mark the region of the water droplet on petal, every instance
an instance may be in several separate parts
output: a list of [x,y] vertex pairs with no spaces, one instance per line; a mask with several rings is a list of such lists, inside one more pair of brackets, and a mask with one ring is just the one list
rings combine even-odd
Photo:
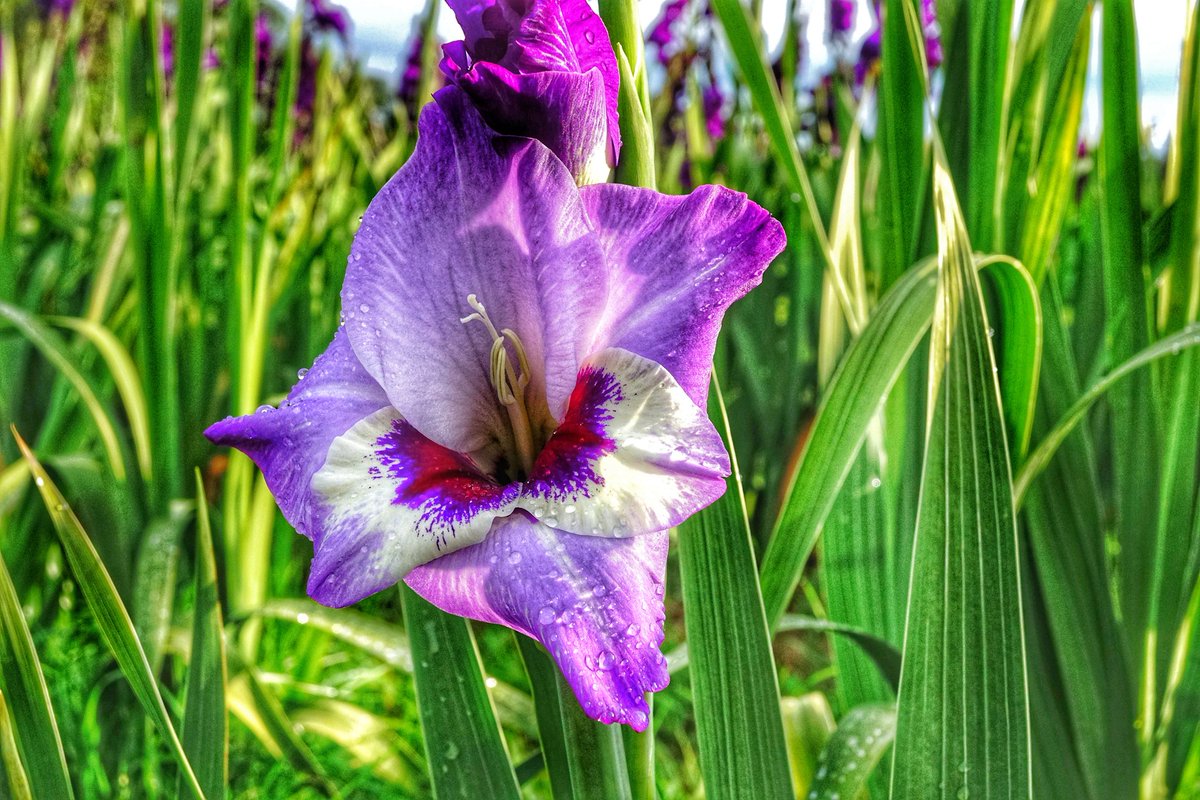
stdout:
[[617,659],[615,655],[612,651],[606,650],[601,652],[598,658],[597,665],[600,670],[610,670],[616,665]]
[[522,554],[518,551],[513,550],[507,555],[507,560],[510,565],[516,565],[520,563],[522,559]]
[[298,370],[297,375],[298,380],[303,380],[309,372],[309,368],[302,368]]
[[543,606],[538,613],[538,622],[543,625],[548,625],[554,622],[557,615],[556,610],[551,606]]
[[256,413],[265,413],[274,410],[274,407],[268,404],[264,404],[259,406],[256,410]]
[[360,312],[365,314],[370,312],[370,306],[364,303],[365,304],[360,304],[359,309]]
[[594,44],[596,38],[594,32],[590,30],[584,32],[584,36],[588,44]]

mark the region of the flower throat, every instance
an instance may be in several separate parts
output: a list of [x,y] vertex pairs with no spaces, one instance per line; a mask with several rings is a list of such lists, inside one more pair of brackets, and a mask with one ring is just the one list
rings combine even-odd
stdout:
[[[468,294],[467,303],[475,312],[459,320],[464,325],[474,321],[482,322],[492,338],[490,358],[490,381],[500,402],[507,411],[518,460],[523,475],[527,476],[531,473],[534,459],[532,429],[525,399],[525,389],[530,383],[530,368],[525,349],[518,335],[509,327],[498,331],[490,319],[484,305],[475,294]],[[515,353],[517,362],[516,368],[507,350],[510,343]]]

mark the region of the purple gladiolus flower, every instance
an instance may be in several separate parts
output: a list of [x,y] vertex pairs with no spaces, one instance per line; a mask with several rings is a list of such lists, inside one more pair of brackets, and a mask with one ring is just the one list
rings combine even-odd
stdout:
[[934,69],[941,65],[943,58],[940,27],[937,18],[935,0],[922,0],[922,21],[925,45],[926,58],[929,69]]
[[419,27],[413,37],[397,91],[397,98],[410,108],[418,101],[416,96],[422,75],[423,66],[422,60],[425,38]]
[[344,41],[348,40],[351,25],[349,13],[341,6],[326,0],[310,0],[309,19],[314,29],[321,32],[335,32]]
[[831,32],[836,36],[844,36],[853,30],[856,4],[855,0],[830,0],[829,11],[829,23]]
[[739,192],[711,185],[683,197],[615,184],[578,185],[560,160],[539,141],[495,133],[460,89],[447,87],[422,112],[415,154],[371,202],[354,241],[342,291],[344,324],[280,407],[217,423],[206,432],[214,442],[239,448],[257,463],[286,518],[315,544],[307,592],[320,603],[342,607],[404,579],[420,595],[450,613],[504,625],[539,640],[552,655],[589,716],[643,730],[649,722],[644,692],[662,689],[669,681],[661,646],[667,530],[724,493],[729,456],[704,411],[714,345],[725,308],[755,285],[785,242],[781,225]]
[[466,39],[443,45],[442,71],[471,98],[491,127],[501,133],[530,137],[542,141],[563,161],[579,183],[604,181],[621,148],[617,112],[619,74],[605,25],[584,0],[447,0],[464,32]]
[[68,16],[73,9],[76,0],[39,0],[39,5],[43,16],[58,15],[64,17]]
[[648,41],[658,46],[658,58],[660,63],[667,64],[670,59],[672,46],[675,40],[674,26],[685,10],[688,0],[669,0],[664,5],[660,17],[654,24],[647,37]]
[[711,83],[703,91],[703,105],[707,131],[710,138],[715,141],[723,137],[725,129],[725,118],[724,114],[725,98],[719,87],[715,83]]

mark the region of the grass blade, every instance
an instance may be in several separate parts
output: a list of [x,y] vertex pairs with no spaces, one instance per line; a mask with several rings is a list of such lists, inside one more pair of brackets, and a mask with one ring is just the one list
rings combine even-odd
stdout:
[[[36,797],[71,799],[74,795],[58,727],[40,662],[5,560],[0,555],[0,628],[3,632],[0,663],[0,687],[9,707],[0,711],[7,718],[11,718],[12,730],[32,795]],[[10,781],[20,777],[15,771],[8,770]]]
[[204,800],[205,796],[169,716],[162,696],[130,617],[93,545],[75,515],[28,446],[14,429],[13,433],[30,469],[53,523],[68,562],[101,634],[138,699],[165,742],[180,771],[183,782],[197,800]]
[[[791,798],[793,794],[780,708],[778,684],[758,582],[736,455],[730,446],[733,473],[724,496],[680,526],[680,565],[701,766],[707,796],[713,800]],[[713,401],[717,426],[728,437],[728,424],[719,388],[714,381]]]
[[401,585],[405,621],[414,660],[414,675],[427,757],[436,797],[441,798],[460,797],[519,798],[518,788],[491,700],[486,689],[474,638],[466,620],[444,613],[420,597],[405,585]]
[[183,745],[194,767],[198,781],[210,798],[224,797],[227,784],[229,735],[226,702],[227,669],[223,623],[217,584],[216,568],[208,509],[201,476],[197,469],[197,519],[195,563],[195,602],[190,663],[181,736]]
[[897,800],[964,797],[1031,798],[1029,719],[1016,530],[1009,462],[999,388],[987,332],[988,321],[964,223],[940,151],[935,144],[934,183],[939,245],[939,281],[930,357],[930,417],[910,587],[891,790]]
[[851,344],[825,392],[771,536],[761,567],[762,593],[769,623],[774,627],[784,613],[819,534],[873,418],[928,328],[934,300],[934,265],[931,260],[905,273],[879,304],[865,329]]
[[819,766],[806,798],[810,800],[834,800],[860,797],[874,769],[892,743],[896,730],[896,710],[892,705],[873,704],[855,707],[843,717],[819,757]]
[[515,635],[532,689],[539,738],[554,800],[572,800],[573,796],[570,767],[564,734],[556,674],[557,670],[550,658],[535,641],[525,636]]

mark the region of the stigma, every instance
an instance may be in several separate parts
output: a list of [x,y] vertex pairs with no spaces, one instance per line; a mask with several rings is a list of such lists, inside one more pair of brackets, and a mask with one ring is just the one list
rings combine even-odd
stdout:
[[[525,400],[525,390],[530,382],[530,368],[525,348],[519,336],[510,328],[497,329],[491,320],[483,303],[472,293],[467,296],[467,304],[474,312],[459,320],[464,325],[477,321],[484,325],[492,339],[490,358],[490,381],[496,393],[497,398],[507,411],[518,460],[524,475],[529,475],[532,469],[534,455],[532,429]],[[510,345],[516,358],[515,366],[509,352]]]

